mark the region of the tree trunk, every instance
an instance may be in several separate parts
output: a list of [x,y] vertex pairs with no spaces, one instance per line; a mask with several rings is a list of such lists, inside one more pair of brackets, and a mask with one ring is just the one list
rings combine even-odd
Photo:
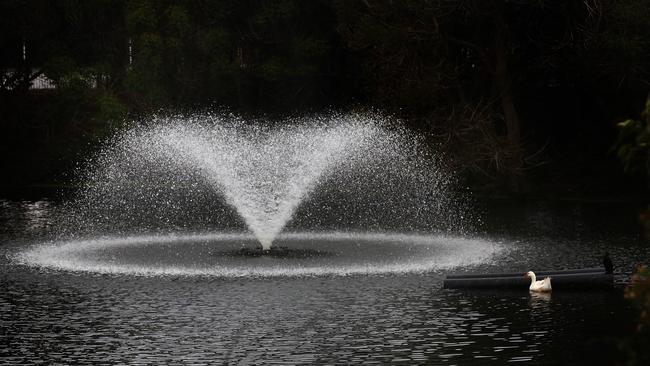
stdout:
[[521,129],[519,116],[516,109],[511,86],[511,80],[508,68],[507,59],[507,50],[506,39],[507,33],[505,21],[503,18],[503,1],[498,1],[499,5],[496,10],[495,18],[495,83],[499,94],[507,132],[506,139],[506,143],[508,179],[512,189],[516,192],[522,192],[522,171],[523,163],[521,147]]
[[[650,133],[650,93],[649,93],[647,98],[644,112],[645,118],[646,126],[645,126],[647,133]],[[646,163],[646,186],[648,191],[650,192],[650,148],[647,148]]]

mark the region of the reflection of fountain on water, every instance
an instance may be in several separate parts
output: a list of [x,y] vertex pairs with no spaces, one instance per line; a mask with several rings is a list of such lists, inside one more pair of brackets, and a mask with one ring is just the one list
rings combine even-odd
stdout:
[[[115,137],[89,162],[81,175],[84,185],[74,200],[67,204],[63,237],[87,237],[108,236],[120,242],[121,238],[151,235],[191,235],[208,232],[236,232],[247,227],[265,252],[252,250],[249,238],[238,241],[238,247],[218,254],[223,258],[256,257],[262,253],[269,253],[268,257],[299,261],[302,257],[339,258],[348,265],[386,265],[385,260],[404,243],[400,240],[381,241],[386,252],[367,262],[355,253],[353,261],[340,255],[301,255],[305,253],[329,253],[328,248],[294,247],[296,240],[281,250],[269,251],[283,229],[288,225],[291,232],[308,231],[332,232],[351,231],[365,233],[362,239],[351,237],[342,241],[368,249],[369,234],[378,232],[409,233],[449,233],[450,228],[459,233],[464,209],[450,194],[452,175],[442,169],[440,159],[428,149],[419,136],[392,123],[389,119],[371,114],[330,115],[288,120],[281,124],[258,120],[249,121],[230,116],[208,114],[189,117],[155,118]],[[438,239],[427,241],[424,258],[429,258]],[[65,253],[70,244],[63,240],[58,247]],[[142,240],[134,239],[130,247],[142,245]],[[320,245],[331,245],[328,240],[319,240]],[[408,240],[422,241],[419,235]],[[227,267],[233,264],[210,263]],[[111,240],[101,242],[112,247]],[[414,268],[432,268],[430,264]],[[334,268],[341,263],[329,263]],[[73,269],[69,262],[64,268]],[[311,240],[308,234],[303,242]]]

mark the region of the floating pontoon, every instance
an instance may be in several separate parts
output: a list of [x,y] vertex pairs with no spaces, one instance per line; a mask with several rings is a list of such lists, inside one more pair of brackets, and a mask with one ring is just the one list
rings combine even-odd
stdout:
[[[443,288],[448,289],[483,289],[490,288],[527,289],[530,284],[530,279],[526,277],[523,271],[519,273],[476,274],[465,274],[447,275],[443,283]],[[571,288],[575,289],[592,288],[605,288],[613,286],[613,274],[607,274],[604,268],[586,268],[582,269],[575,269],[555,271],[534,271],[538,279],[546,277],[551,277],[552,286],[554,290],[559,289]]]

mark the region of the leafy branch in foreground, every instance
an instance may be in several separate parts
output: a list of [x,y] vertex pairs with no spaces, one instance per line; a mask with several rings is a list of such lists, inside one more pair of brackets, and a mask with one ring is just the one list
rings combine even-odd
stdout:
[[645,173],[650,177],[650,97],[649,95],[645,109],[641,114],[642,120],[630,119],[626,120],[617,124],[619,131],[618,137],[614,147],[617,155],[624,165],[625,172],[630,172],[641,167],[645,167]]

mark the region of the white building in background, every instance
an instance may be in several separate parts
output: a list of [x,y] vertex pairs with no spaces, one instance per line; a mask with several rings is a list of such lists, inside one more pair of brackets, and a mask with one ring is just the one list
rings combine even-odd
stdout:
[[[29,88],[30,90],[45,89],[55,89],[56,86],[53,80],[40,73],[35,79],[31,81]],[[11,69],[12,68],[4,70],[4,73],[0,74],[1,79],[0,81],[3,85],[8,80],[12,78],[19,71],[15,68]],[[27,44],[24,38],[22,41],[21,53],[20,53],[22,61],[25,62],[27,61]],[[38,74],[40,70],[33,67],[30,71],[30,75]]]
[[[56,89],[57,87],[55,81],[40,73],[37,77],[32,80],[29,87],[30,90],[39,90]],[[81,79],[90,88],[98,88],[98,82],[106,82],[107,76],[108,75],[97,74],[93,75],[80,75],[72,76],[71,80],[75,78]],[[0,85],[3,85],[10,79],[20,71],[18,68],[9,68],[11,69],[0,70]],[[133,62],[133,50],[132,39],[128,38],[128,56],[129,68]],[[23,63],[27,62],[28,50],[25,40],[22,41],[21,56]],[[32,75],[38,74],[41,70],[37,68],[32,68],[29,73]],[[7,88],[12,90],[12,87]]]
[[[56,89],[56,85],[53,80],[47,77],[43,74],[39,74],[35,79],[31,81],[29,88],[31,90]],[[7,69],[2,76],[2,83],[4,84],[5,80],[12,78],[18,70],[14,69]],[[31,73],[34,74],[38,72],[38,69],[31,69]],[[8,89],[12,89],[11,87]]]
[[30,86],[29,89],[55,89],[56,87],[54,81],[47,77],[43,74],[40,74],[37,78],[32,81]]

